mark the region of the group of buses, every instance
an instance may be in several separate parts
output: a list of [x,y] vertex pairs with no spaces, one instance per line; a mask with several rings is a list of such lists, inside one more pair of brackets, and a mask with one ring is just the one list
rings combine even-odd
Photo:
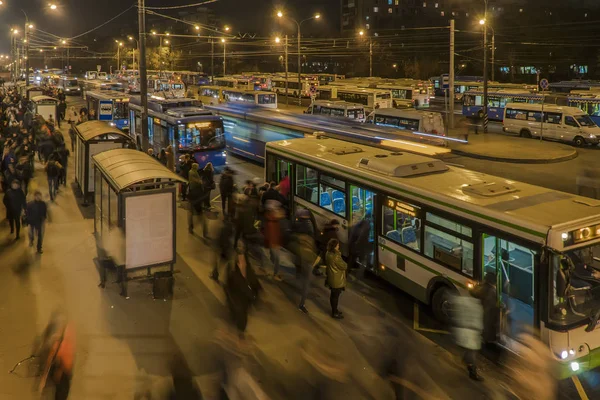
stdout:
[[[467,293],[490,276],[496,281],[496,297],[500,307],[497,342],[517,354],[527,350],[520,345],[520,335],[534,333],[543,341],[560,368],[560,378],[600,367],[600,332],[596,332],[600,315],[600,247],[600,205],[599,201],[475,172],[447,164],[435,157],[449,150],[435,145],[443,137],[443,121],[426,109],[435,95],[433,83],[366,78],[347,79],[333,75],[308,77],[288,76],[249,74],[214,79],[210,84],[171,76],[155,75],[148,103],[147,130],[142,129],[143,111],[136,87],[137,75],[105,78],[89,73],[81,86],[90,109],[95,109],[98,118],[128,131],[140,150],[154,149],[155,153],[170,145],[180,154],[190,153],[201,166],[210,161],[218,170],[227,164],[228,153],[264,164],[266,181],[290,180],[288,199],[292,213],[304,208],[314,214],[318,229],[333,218],[341,221],[340,237],[344,254],[348,255],[348,232],[367,218],[370,231],[363,267],[431,307],[438,318],[446,321],[452,308],[452,295]],[[542,103],[548,95],[524,88],[493,88],[488,98],[504,108],[501,119],[533,124],[538,118],[541,125],[577,124],[579,130],[593,129],[594,120],[580,108]],[[277,97],[287,92],[292,98],[315,97],[305,114],[277,109]],[[464,109],[482,104],[478,85],[461,92]],[[545,108],[538,116],[535,108],[543,104]],[[574,101],[576,94],[567,94],[566,101]],[[528,125],[531,136],[536,135],[534,125]],[[592,90],[579,98],[592,99]],[[370,118],[371,125],[359,122]],[[467,112],[477,115],[477,108]],[[183,86],[184,96],[177,95]]]

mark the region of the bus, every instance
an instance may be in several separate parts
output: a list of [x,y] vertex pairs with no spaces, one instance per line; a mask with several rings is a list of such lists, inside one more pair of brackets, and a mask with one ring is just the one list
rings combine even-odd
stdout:
[[[539,94],[531,93],[525,91],[504,90],[496,92],[488,91],[488,118],[491,120],[502,121],[504,117],[504,110],[507,103],[518,103],[541,104],[543,101],[543,96]],[[483,92],[479,90],[473,90],[464,93],[463,100],[462,115],[470,118],[483,118]]]
[[[310,90],[312,86],[318,87],[318,81],[314,80],[302,79],[299,83],[297,78],[287,78],[288,92],[291,96],[298,97],[299,95],[303,97],[310,97]],[[285,94],[286,88],[286,78],[275,77],[271,79],[271,90],[279,95]]]
[[188,92],[187,97],[192,98],[199,100],[204,104],[218,104],[224,101],[223,95],[223,91],[228,89],[226,87],[218,86],[188,86]]
[[560,141],[572,143],[577,146],[596,145],[600,142],[600,129],[587,113],[576,107],[560,106],[541,104],[510,103],[506,105],[502,131],[518,134],[524,138],[541,137],[547,140]]
[[81,95],[81,89],[79,85],[78,79],[75,77],[61,76],[58,81],[57,88],[62,89],[65,95]]
[[363,123],[347,118],[333,118],[323,115],[307,115],[281,110],[266,109],[244,104],[221,104],[219,105],[208,105],[204,107],[223,117],[226,135],[226,139],[228,152],[262,164],[264,160],[265,144],[271,141],[283,140],[317,134],[337,138],[354,143],[367,143],[385,148],[431,155],[438,155],[447,154],[450,150],[445,146],[448,141],[466,142],[464,140],[399,129],[396,127],[378,126]]
[[392,108],[393,105],[391,97],[391,91],[389,90],[378,89],[356,88],[341,87],[337,89],[337,98],[349,102],[363,104],[367,110],[372,110],[382,108]]
[[567,97],[567,105],[571,107],[576,107],[587,113],[592,119],[596,124],[600,126],[600,92],[591,91],[593,92],[587,92],[591,94],[581,95],[571,95]]
[[129,116],[130,134],[140,150],[146,151],[151,147],[157,156],[162,149],[172,146],[177,158],[183,154],[190,154],[195,161],[202,167],[210,161],[217,170],[226,165],[226,152],[223,119],[200,107],[198,101],[193,99],[176,99],[164,100],[148,99],[148,133],[142,133],[142,112],[141,101],[139,97],[133,97],[130,101],[130,109]]
[[129,129],[129,95],[122,92],[106,90],[108,91],[88,91],[86,94],[87,106],[88,110],[94,109],[98,120],[108,122],[111,126],[115,126],[119,129],[127,132]]
[[226,87],[234,89],[238,87],[237,86],[238,80],[234,78],[228,77],[219,77],[213,79],[213,85],[215,86]]
[[350,103],[343,101],[331,101],[315,100],[303,114],[323,115],[348,118],[360,122],[365,122],[365,109],[363,105],[354,103]]
[[391,91],[392,102],[394,108],[403,107],[426,108],[430,106],[430,96],[427,87],[413,85],[391,84],[379,84],[375,87],[379,89],[387,90]]
[[197,85],[197,86],[210,84],[210,79],[207,74],[202,72],[184,71],[176,71],[175,74],[179,76],[182,82],[187,86]]
[[434,135],[445,136],[446,132],[443,117],[441,113],[411,109],[378,109],[368,116],[367,122],[380,126],[384,126],[391,127]]
[[589,90],[600,87],[600,81],[582,80],[571,80],[569,81],[565,81],[553,82],[549,84],[551,92],[568,93],[577,90]]
[[267,143],[265,181],[290,180],[289,202],[292,216],[300,209],[309,209],[317,222],[316,230],[322,229],[324,223],[336,218],[344,228],[338,232],[342,251],[347,254],[349,234],[357,225],[366,225],[370,232],[363,267],[430,307],[438,319],[448,322],[454,294],[466,295],[486,279],[493,279],[500,311],[497,316],[498,345],[522,355],[519,335],[533,333],[548,346],[548,355],[553,358],[562,379],[600,366],[600,336],[597,331],[600,300],[600,280],[595,279],[600,263],[600,214],[596,200],[451,166],[438,159],[412,154],[394,152],[332,139],[303,138]]
[[250,104],[267,108],[277,108],[277,94],[273,92],[254,90],[227,90],[227,89],[222,92],[224,101],[226,102]]
[[237,89],[246,90],[261,90],[261,87],[260,80],[251,77],[247,78],[246,77],[242,78],[237,78],[236,76],[237,82],[236,87]]

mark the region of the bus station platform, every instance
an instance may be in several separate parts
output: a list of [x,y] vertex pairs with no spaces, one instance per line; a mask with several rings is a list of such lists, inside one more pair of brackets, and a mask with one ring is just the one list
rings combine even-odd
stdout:
[[[562,162],[576,158],[578,154],[576,148],[570,145],[533,139],[520,138],[515,136],[497,133],[488,133],[484,134],[480,132],[480,134],[468,133],[468,143],[450,142],[449,146],[454,154],[469,157],[501,162],[535,164],[540,164]],[[466,134],[464,129],[455,129],[450,131],[449,136],[464,139]]]

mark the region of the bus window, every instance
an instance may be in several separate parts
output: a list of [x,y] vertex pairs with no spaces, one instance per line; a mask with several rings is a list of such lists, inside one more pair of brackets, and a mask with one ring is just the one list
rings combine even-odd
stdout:
[[353,110],[348,110],[348,117],[354,119],[365,119],[364,110],[360,109],[355,109]]
[[124,102],[115,102],[114,105],[113,115],[114,119],[123,119],[127,118],[128,107],[128,103]]
[[276,95],[274,94],[259,94],[258,97],[258,104],[275,104],[276,102]]
[[318,112],[319,114],[324,115],[331,115],[331,109],[327,107],[320,107],[320,110]]
[[558,113],[544,113],[544,123],[555,124],[561,124],[562,114]]
[[298,164],[296,167],[296,195],[303,199],[311,202],[318,205],[318,189],[317,172],[310,168]]
[[180,144],[184,147],[220,148],[224,145],[223,129],[219,122],[196,122],[198,123],[179,124],[179,136]]
[[149,144],[152,145],[154,144],[154,124],[153,119],[152,117],[148,117],[148,136]]
[[389,198],[383,206],[382,227],[382,235],[395,242],[413,249],[419,251],[421,247],[421,220],[418,216],[420,211],[418,207],[404,203],[400,201]]
[[346,214],[346,196],[345,181],[322,174],[321,175],[320,180],[319,205],[322,207],[332,211],[338,215],[345,218]]
[[426,213],[424,249],[425,255],[437,261],[463,273],[469,276],[473,276],[473,253],[472,232],[470,228],[443,218],[431,213]]
[[331,115],[336,116],[344,117],[344,111],[345,110],[341,109],[332,108],[331,111]]

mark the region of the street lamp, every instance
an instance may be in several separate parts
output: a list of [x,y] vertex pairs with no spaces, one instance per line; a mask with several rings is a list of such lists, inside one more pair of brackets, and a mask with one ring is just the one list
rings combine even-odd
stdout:
[[[286,103],[286,107],[289,103],[288,88],[288,37],[289,36],[285,35],[284,47],[285,79],[285,85]],[[278,37],[275,37],[275,42],[279,44],[282,40]]]
[[51,10],[55,10],[57,9],[57,5],[55,4],[50,4],[49,7]]
[[115,39],[115,43],[117,43],[117,60],[118,64],[117,66],[117,70],[119,70],[121,69],[120,60],[120,49],[123,45],[123,42],[116,40]]
[[[369,77],[373,77],[372,58],[373,54],[372,47],[372,38],[369,34]],[[364,30],[360,30],[358,33],[361,38],[365,36],[365,32]]]
[[[221,42],[223,43],[223,76],[227,75],[226,74],[226,40],[225,38],[221,38]],[[226,29],[227,31],[227,28]]]
[[135,70],[135,51],[137,49],[139,52],[139,41],[132,36],[131,35],[127,37],[129,41],[134,41],[136,42],[136,49],[135,48],[132,52],[133,53],[132,60],[132,69]]
[[488,0],[485,1],[484,17],[478,21],[483,28],[483,98],[483,105],[482,109],[483,115],[483,132],[487,134],[488,130],[488,76],[487,35],[488,26],[492,31],[492,81],[494,78],[494,67],[495,45],[495,32],[487,20],[487,12]]
[[279,18],[286,18],[291,21],[295,23],[297,27],[297,38],[298,72],[298,95],[299,105],[301,105],[302,92],[301,77],[301,25],[305,22],[315,19],[318,20],[322,16],[318,13],[317,13],[311,17],[300,21],[300,22],[290,17],[284,15],[282,11],[278,11],[276,15]]

